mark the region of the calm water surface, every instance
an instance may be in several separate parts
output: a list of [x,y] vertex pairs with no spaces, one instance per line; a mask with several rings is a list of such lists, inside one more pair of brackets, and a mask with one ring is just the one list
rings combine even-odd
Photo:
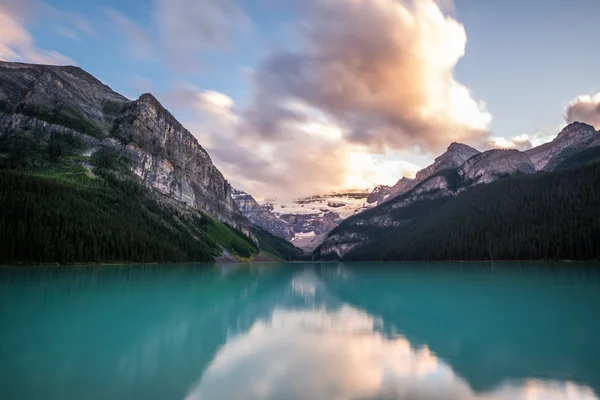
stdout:
[[600,266],[571,264],[339,264],[89,267],[0,269],[0,399],[301,399],[415,399],[599,399],[600,390]]

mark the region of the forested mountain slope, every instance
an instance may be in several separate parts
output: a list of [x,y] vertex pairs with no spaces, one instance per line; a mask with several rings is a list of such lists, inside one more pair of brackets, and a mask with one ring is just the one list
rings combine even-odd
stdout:
[[[378,227],[356,224],[350,219],[338,229],[369,237],[368,241],[349,250],[342,258],[346,260],[487,260],[600,259],[600,191],[597,186],[600,181],[600,162],[578,168],[509,177],[486,185],[476,187],[452,197],[428,199],[391,211],[389,217],[393,220],[402,222],[396,226]],[[331,253],[324,253],[322,258],[332,258]]]
[[0,62],[0,263],[42,263],[192,261],[259,259],[296,259],[304,253],[288,243],[256,228],[239,211],[231,196],[231,187],[213,164],[208,154],[191,134],[150,94],[142,95],[138,100],[130,101],[79,68]]

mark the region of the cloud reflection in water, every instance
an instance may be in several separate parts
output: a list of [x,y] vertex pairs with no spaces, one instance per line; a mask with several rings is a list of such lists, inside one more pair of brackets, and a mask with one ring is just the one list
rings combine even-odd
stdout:
[[[451,367],[438,358],[426,347],[415,348],[403,337],[387,337],[378,330],[381,322],[362,311],[344,304],[334,309],[318,306],[312,309],[275,308],[268,318],[257,320],[248,331],[231,338],[219,351],[187,398],[189,400],[234,399],[238,400],[313,399],[366,400],[370,399],[423,400],[445,399],[452,400],[551,400],[555,399],[584,400],[599,399],[591,388],[570,382],[531,380],[509,382],[489,392],[481,393],[474,392],[463,378],[456,375]],[[307,276],[292,280],[292,290],[302,297],[311,297],[318,289],[319,283]]]

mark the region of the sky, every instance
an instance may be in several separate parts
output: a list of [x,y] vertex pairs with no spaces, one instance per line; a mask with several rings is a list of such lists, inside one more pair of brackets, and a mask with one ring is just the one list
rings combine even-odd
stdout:
[[257,198],[301,196],[349,188],[371,188],[378,184],[393,184],[402,176],[410,177],[433,161],[453,141],[463,142],[483,150],[496,147],[525,149],[552,139],[568,123],[576,120],[600,127],[600,54],[598,50],[600,1],[590,0],[119,0],[0,0],[0,60],[80,66],[131,100],[151,91],[194,135],[233,186],[249,192]]

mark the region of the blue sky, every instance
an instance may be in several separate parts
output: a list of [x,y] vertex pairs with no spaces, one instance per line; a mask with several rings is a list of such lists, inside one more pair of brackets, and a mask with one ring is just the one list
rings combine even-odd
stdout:
[[[0,38],[0,59],[56,63],[74,62],[131,99],[151,90],[190,130],[210,152],[218,167],[238,186],[263,196],[291,191],[298,194],[354,186],[371,187],[379,182],[388,184],[425,166],[452,141],[463,141],[481,148],[514,146],[524,148],[552,138],[565,123],[565,112],[571,102],[583,102],[593,124],[596,100],[600,103],[600,55],[598,51],[600,0],[454,0],[316,0],[102,0],[0,0],[0,22],[4,21],[4,39]],[[330,171],[330,177],[322,178],[324,168]]]
[[600,36],[600,25],[597,20],[600,13],[600,0],[508,0],[498,1],[456,0],[457,18],[465,27],[468,39],[465,57],[457,64],[456,77],[473,90],[477,97],[483,99],[494,116],[492,130],[500,136],[512,136],[531,132],[537,129],[552,129],[562,122],[565,107],[575,96],[599,92],[600,88],[600,54],[598,45]]

